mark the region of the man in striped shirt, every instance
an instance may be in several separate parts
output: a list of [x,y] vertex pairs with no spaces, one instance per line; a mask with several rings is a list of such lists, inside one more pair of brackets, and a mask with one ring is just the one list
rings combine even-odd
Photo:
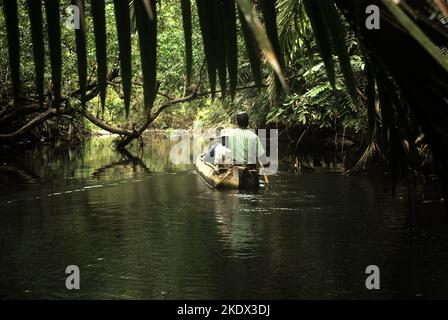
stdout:
[[237,120],[238,128],[233,130],[232,131],[229,136],[230,147],[233,159],[236,164],[243,164],[255,168],[258,161],[264,164],[268,163],[266,158],[265,151],[258,136],[250,129],[248,129],[249,118],[247,112],[239,112],[237,115]]

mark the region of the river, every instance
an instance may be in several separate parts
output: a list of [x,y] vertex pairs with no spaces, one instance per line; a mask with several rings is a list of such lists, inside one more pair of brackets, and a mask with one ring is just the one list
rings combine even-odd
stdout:
[[[391,196],[390,185],[385,178],[354,177],[323,171],[298,174],[281,166],[279,172],[270,178],[270,184],[255,192],[210,190],[201,180],[191,165],[173,165],[169,159],[170,144],[162,139],[152,141],[142,150],[134,147],[133,154],[122,155],[112,150],[110,138],[95,138],[75,148],[63,144],[38,148],[29,151],[19,159],[4,161],[0,166],[0,298],[48,299],[322,299],[448,298],[448,217],[441,202],[436,199],[415,200],[405,185],[398,185],[395,197]],[[70,264],[80,268],[80,290],[67,290],[65,286],[65,269]],[[371,264],[380,268],[381,290],[366,290],[366,268]]]

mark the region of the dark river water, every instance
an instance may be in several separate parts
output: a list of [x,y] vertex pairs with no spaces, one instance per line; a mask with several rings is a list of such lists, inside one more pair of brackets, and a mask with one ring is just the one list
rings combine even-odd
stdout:
[[[398,186],[395,198],[391,197],[390,186],[384,178],[372,179],[339,175],[322,170],[298,175],[283,165],[275,176],[270,177],[270,185],[255,192],[210,190],[201,180],[191,165],[173,165],[169,160],[170,144],[162,139],[145,146],[142,154],[137,147],[134,154],[121,155],[111,150],[109,138],[92,139],[82,146],[71,148],[62,144],[53,148],[40,148],[29,152],[18,160],[0,163],[0,298],[39,299],[93,298],[104,299],[216,299],[220,298],[269,299],[319,299],[448,298],[448,215],[438,199],[408,200],[408,187]],[[76,264],[80,269],[81,289],[70,291],[65,288],[65,267]],[[376,264],[380,270],[381,290],[366,290],[366,268]]]

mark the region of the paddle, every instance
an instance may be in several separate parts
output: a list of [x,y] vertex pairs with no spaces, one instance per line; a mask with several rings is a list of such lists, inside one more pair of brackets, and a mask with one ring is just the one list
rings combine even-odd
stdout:
[[[264,180],[267,185],[269,185],[269,181],[267,175],[263,173]],[[264,169],[264,167],[261,161],[260,160],[259,158],[258,161],[262,169]]]

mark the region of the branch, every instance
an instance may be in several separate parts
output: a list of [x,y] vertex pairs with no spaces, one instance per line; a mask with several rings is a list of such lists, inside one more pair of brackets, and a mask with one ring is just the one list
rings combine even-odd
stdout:
[[[190,101],[202,97],[212,94],[212,91],[210,91],[199,93],[195,92],[199,87],[199,85],[197,85],[194,92],[185,97],[173,100],[168,101],[164,103],[153,113],[149,114],[144,124],[136,131],[132,135],[128,135],[122,140],[118,142],[117,147],[120,150],[124,148],[128,144],[135,138],[139,137],[149,126],[165,109],[174,105]],[[248,86],[239,87],[235,90],[243,90],[257,88],[261,86],[253,85]],[[260,87],[265,87],[268,85],[264,84]],[[214,92],[221,92],[221,90],[217,90]]]
[[133,135],[134,133],[135,132],[124,128],[114,127],[108,124],[102,120],[98,118],[97,118],[90,113],[86,111],[84,111],[80,109],[81,110],[76,110],[76,112],[82,115],[95,125],[111,133],[116,134],[129,136],[127,135]]
[[[177,104],[186,102],[191,101],[195,99],[207,96],[213,93],[212,91],[208,91],[204,92],[198,93],[193,92],[193,93],[185,97],[173,100],[168,101],[163,104],[159,108],[152,116],[155,119],[162,111],[171,106]],[[237,86],[236,91],[238,91],[263,87],[267,87],[269,85],[265,84],[260,85],[262,86],[253,85],[238,87]],[[215,93],[219,93],[223,91],[222,90],[216,90]]]
[[57,115],[69,114],[74,110],[68,109],[62,109],[58,110],[54,108],[49,108],[48,110],[27,123],[19,129],[12,133],[6,134],[0,134],[0,141],[11,142],[21,137],[36,127],[49,119],[53,117]]
[[10,110],[4,112],[5,115],[0,119],[0,124],[3,128],[5,126],[2,124],[9,124],[16,119],[31,113],[42,111],[45,110],[37,103],[30,103],[32,104],[28,104],[14,108],[10,108]]

